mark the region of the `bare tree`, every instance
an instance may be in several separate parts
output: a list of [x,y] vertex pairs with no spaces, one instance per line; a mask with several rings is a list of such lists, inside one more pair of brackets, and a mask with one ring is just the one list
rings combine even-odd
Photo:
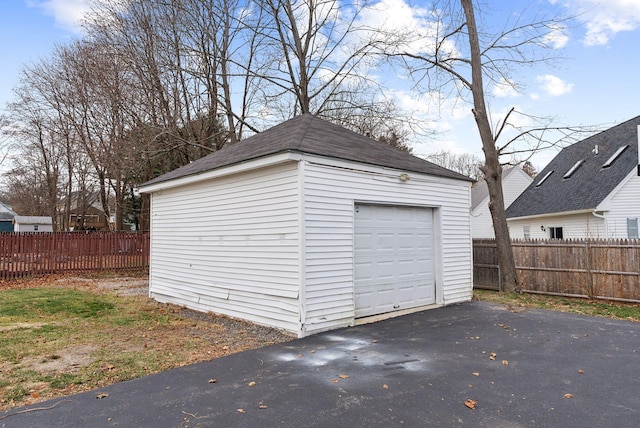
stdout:
[[478,157],[472,154],[465,153],[457,154],[447,151],[440,151],[426,156],[426,159],[434,163],[472,178],[475,180],[480,180],[483,178],[482,167],[482,160]]
[[[544,139],[538,137],[549,130],[548,124],[524,130],[515,128],[510,120],[517,112],[513,109],[493,128],[490,110],[487,104],[487,88],[497,84],[510,86],[516,90],[520,89],[513,77],[513,72],[519,67],[529,66],[552,59],[550,52],[553,33],[562,27],[563,19],[533,17],[529,22],[524,14],[512,21],[507,23],[496,32],[488,28],[479,27],[476,21],[476,11],[472,0],[438,2],[431,5],[427,28],[421,32],[390,34],[385,49],[390,58],[400,58],[415,81],[417,90],[435,91],[470,101],[474,118],[480,135],[484,157],[481,170],[488,187],[490,199],[489,205],[495,232],[502,285],[505,291],[519,291],[519,287],[507,224],[503,197],[501,156],[513,156],[526,152],[531,153],[532,147],[515,147],[522,142],[533,141],[539,145]],[[504,142],[499,143],[510,127],[518,131]]]
[[352,113],[357,116],[366,111],[382,113],[378,108],[382,87],[368,75],[375,63],[374,48],[379,41],[380,34],[358,21],[361,13],[369,4],[368,0],[343,6],[333,0],[310,0],[303,2],[294,2],[290,0],[259,0],[258,4],[264,12],[263,26],[258,29],[266,47],[258,69],[265,84],[262,89],[263,101],[269,112],[280,112],[277,120],[305,113],[310,113],[344,122],[344,117]]

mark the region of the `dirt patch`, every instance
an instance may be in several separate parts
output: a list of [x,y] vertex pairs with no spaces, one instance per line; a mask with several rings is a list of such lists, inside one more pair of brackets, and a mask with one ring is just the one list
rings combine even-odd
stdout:
[[148,283],[148,279],[146,276],[141,278],[135,277],[107,278],[88,278],[76,277],[60,278],[55,281],[59,284],[57,285],[66,286],[73,285],[83,287],[88,287],[112,291],[119,295],[148,295],[149,284]]
[[26,358],[20,362],[20,367],[46,374],[55,373],[75,373],[83,367],[90,365],[93,361],[92,354],[98,347],[90,345],[82,345],[80,346],[66,348],[63,352],[45,356],[44,358]]

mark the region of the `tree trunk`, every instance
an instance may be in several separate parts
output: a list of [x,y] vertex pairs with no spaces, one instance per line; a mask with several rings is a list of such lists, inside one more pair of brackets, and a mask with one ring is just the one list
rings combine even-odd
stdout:
[[492,130],[488,117],[484,94],[482,60],[472,0],[460,0],[465,14],[470,47],[472,80],[471,87],[474,105],[473,113],[481,137],[485,161],[483,169],[489,193],[489,207],[492,218],[496,240],[498,262],[500,270],[500,276],[503,291],[520,291],[506,218],[503,196],[501,168]]

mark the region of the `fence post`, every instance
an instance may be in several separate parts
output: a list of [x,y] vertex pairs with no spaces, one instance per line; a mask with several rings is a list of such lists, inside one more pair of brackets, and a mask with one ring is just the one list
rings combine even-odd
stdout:
[[589,299],[593,299],[594,295],[593,290],[593,281],[590,263],[591,262],[589,241],[588,238],[585,242],[585,247],[586,255],[585,253],[586,263],[587,285],[587,292]]

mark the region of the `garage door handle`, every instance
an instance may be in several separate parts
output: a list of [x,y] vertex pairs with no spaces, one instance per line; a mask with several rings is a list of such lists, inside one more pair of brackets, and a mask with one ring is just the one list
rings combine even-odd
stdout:
[[395,309],[397,309],[401,306],[397,305],[394,305],[393,308]]

